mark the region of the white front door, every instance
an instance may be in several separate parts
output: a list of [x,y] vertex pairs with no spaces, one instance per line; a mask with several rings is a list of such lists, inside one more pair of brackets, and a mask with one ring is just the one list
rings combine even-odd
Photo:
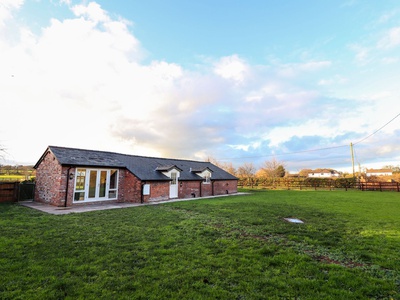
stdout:
[[177,172],[171,172],[170,190],[170,194],[169,197],[172,198],[177,198],[178,196],[178,179]]

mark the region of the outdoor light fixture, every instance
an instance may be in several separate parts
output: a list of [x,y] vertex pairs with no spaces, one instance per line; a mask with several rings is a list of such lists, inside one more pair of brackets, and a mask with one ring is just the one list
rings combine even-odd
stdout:
[[70,173],[69,175],[69,179],[72,180],[74,177],[74,173]]

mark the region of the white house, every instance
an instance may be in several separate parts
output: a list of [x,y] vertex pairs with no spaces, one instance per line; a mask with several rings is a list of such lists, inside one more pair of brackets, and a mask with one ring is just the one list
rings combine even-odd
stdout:
[[328,169],[315,169],[317,170],[312,170],[312,171],[308,173],[308,177],[315,178],[327,178],[338,177],[341,175],[336,170]]
[[393,175],[393,173],[391,169],[367,169],[366,171],[366,175],[367,177],[374,176],[389,176]]

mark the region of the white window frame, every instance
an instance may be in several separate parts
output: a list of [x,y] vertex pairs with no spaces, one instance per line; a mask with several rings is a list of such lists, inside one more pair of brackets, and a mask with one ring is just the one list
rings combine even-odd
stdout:
[[199,175],[204,178],[203,184],[209,184],[211,183],[211,179],[212,173],[210,171],[206,170],[205,170]]
[[[74,190],[73,199],[73,203],[81,203],[112,200],[118,200],[119,173],[119,169],[107,169],[103,168],[99,169],[93,168],[77,168],[75,173]],[[89,199],[90,176],[90,172],[97,172],[96,179],[96,184],[95,197]],[[106,171],[105,197],[99,197],[100,185],[100,175],[102,171]],[[84,189],[77,189],[77,182],[78,174],[82,174],[80,173],[85,172],[85,176]],[[110,181],[113,170],[116,172],[115,179],[116,180],[114,188],[111,188],[110,185],[111,181]],[[82,200],[75,200],[76,193],[83,193],[84,195]],[[110,193],[114,193],[115,197],[110,197]]]

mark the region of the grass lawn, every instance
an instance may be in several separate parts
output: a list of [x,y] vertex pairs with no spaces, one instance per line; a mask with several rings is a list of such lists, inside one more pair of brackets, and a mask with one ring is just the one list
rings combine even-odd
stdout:
[[[251,195],[225,197],[112,210],[54,216],[14,204],[0,204],[0,299],[400,299],[400,192],[324,191],[253,191]],[[288,223],[282,219],[288,217],[303,219],[304,224]]]
[[27,177],[24,175],[0,175],[0,182],[3,181],[21,181],[25,179]]

